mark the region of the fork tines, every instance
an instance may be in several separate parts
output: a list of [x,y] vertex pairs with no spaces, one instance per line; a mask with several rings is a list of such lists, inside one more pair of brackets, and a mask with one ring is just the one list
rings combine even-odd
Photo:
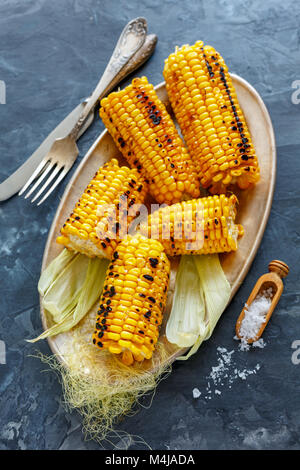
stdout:
[[[34,196],[31,201],[32,203],[42,196],[42,198],[38,201],[37,205],[42,204],[48,197],[65,176],[67,174],[68,170],[65,165],[58,164],[44,159],[38,166],[22,189],[20,190],[19,195],[21,195],[28,189],[30,190],[24,195],[25,199],[29,198],[40,186],[43,181],[44,183],[42,186]],[[43,194],[53,180],[54,182],[50,187],[45,194]],[[45,182],[44,181],[47,175],[49,175]]]

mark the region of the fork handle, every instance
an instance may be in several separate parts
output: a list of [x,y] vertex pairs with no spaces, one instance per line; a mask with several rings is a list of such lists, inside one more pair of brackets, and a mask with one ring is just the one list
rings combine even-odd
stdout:
[[147,33],[147,24],[146,19],[140,17],[130,21],[125,27],[122,32],[109,62],[102,76],[85,107],[77,122],[69,134],[76,141],[82,125],[90,113],[95,107],[98,101],[111,89],[135,68],[137,68],[137,64],[133,63],[132,69],[127,67],[126,66],[129,61],[143,45],[145,41]]

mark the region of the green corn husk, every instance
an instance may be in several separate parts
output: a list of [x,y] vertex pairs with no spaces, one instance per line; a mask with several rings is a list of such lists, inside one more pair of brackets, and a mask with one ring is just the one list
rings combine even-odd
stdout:
[[93,258],[90,259],[83,255],[77,254],[72,256],[62,252],[46,269],[42,274],[40,281],[38,286],[40,293],[44,293],[42,301],[42,305],[47,312],[51,317],[54,323],[53,325],[36,338],[28,341],[33,342],[68,331],[78,324],[99,298],[102,290],[109,261],[105,259]]
[[204,255],[190,256],[184,255],[181,259],[177,274],[176,281],[173,305],[167,325],[166,332],[167,339],[181,348],[191,347],[187,355],[176,358],[179,360],[186,360],[197,351],[203,341],[210,337],[215,327],[229,300],[231,292],[231,288],[222,269],[218,255]]

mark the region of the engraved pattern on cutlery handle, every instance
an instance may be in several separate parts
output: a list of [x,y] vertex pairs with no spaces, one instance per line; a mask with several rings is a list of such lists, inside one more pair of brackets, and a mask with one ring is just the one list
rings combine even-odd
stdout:
[[[142,45],[144,43],[147,32],[147,26],[145,18],[138,18],[135,20],[131,21],[123,31],[122,33],[105,72],[115,74],[119,72],[129,59]],[[133,40],[131,47],[130,45],[130,40]]]
[[128,75],[133,72],[143,64],[153,53],[155,49],[157,42],[158,37],[154,34],[147,35],[144,43],[142,46],[134,55],[124,66],[118,75],[116,75],[116,83],[110,88],[113,88],[117,82],[117,80],[120,81]]
[[147,32],[147,21],[143,18],[136,18],[128,23],[123,30],[109,62],[100,80],[84,109],[82,114],[69,135],[76,140],[81,127],[87,117],[107,90],[113,81],[115,85],[115,79],[117,75],[120,81],[122,77],[120,73],[122,69],[135,54],[144,44]]
[[[99,97],[99,101],[106,95],[112,91],[117,85],[119,83],[143,64],[153,53],[155,49],[157,42],[157,36],[154,34],[147,35],[144,43],[130,59],[125,64],[118,73],[117,72]],[[96,101],[95,107],[97,103]]]

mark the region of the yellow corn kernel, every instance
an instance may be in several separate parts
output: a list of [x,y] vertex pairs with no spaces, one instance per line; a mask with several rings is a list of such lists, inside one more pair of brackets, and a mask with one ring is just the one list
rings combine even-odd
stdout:
[[126,340],[130,340],[128,341],[132,340],[133,334],[127,331],[122,331],[120,335],[121,338]]
[[122,347],[118,345],[112,344],[114,345],[109,345],[108,349],[109,351],[110,352],[114,354],[120,354],[122,350]]
[[[115,354],[122,354],[122,360],[126,365],[130,365],[135,361],[140,361],[151,358],[159,334],[159,330],[162,320],[162,314],[166,301],[170,270],[170,263],[159,241],[138,235],[129,236],[122,240],[117,247],[118,256],[113,258],[108,270],[105,282],[105,288],[102,294],[100,302],[101,307],[98,312],[95,329],[93,336],[93,343],[100,349],[106,349]],[[137,259],[143,258],[145,262],[144,266],[140,268],[131,266],[129,256],[133,251]],[[128,286],[128,282],[134,284],[136,288]],[[142,292],[143,298],[138,295]],[[117,273],[119,277],[115,277]]]
[[117,341],[120,339],[120,335],[116,333],[110,332],[107,333],[107,338],[112,340]]
[[[141,225],[141,229],[142,233],[154,234],[163,246],[167,255],[172,256],[187,254],[201,254],[227,252],[237,249],[237,238],[243,234],[243,227],[235,224],[237,197],[234,195],[228,198],[223,195],[215,195],[195,200],[183,201],[174,205],[161,208],[149,216],[147,223]],[[177,219],[173,218],[173,222],[169,220],[169,229],[170,237],[164,237],[163,225],[163,221],[172,219],[171,214],[176,214]],[[181,217],[177,216],[181,213]]]
[[[109,234],[108,230],[111,225],[110,219],[113,214],[110,214],[106,208],[107,203],[115,207],[115,223],[121,219],[121,210],[128,210],[132,200],[136,204],[143,204],[147,190],[147,185],[143,178],[136,169],[130,169],[124,166],[120,167],[116,159],[112,159],[99,169],[92,179],[67,220],[61,229],[61,236],[57,237],[57,242],[74,251],[82,253],[90,257],[96,256],[101,257],[111,258],[119,240],[119,230]],[[126,202],[124,207],[120,209],[118,205],[121,199],[126,194]],[[127,220],[128,226],[133,219],[134,216],[129,215]]]
[[[259,168],[256,154],[246,122],[238,101],[228,69],[219,53],[212,46],[203,46],[203,42],[196,42],[193,46],[185,45],[178,49],[166,59],[163,73],[169,98],[189,151],[198,173],[202,184],[212,193],[219,193],[224,192],[229,184],[236,183],[241,189],[245,189],[259,180]],[[234,167],[242,172],[234,174],[229,170]],[[211,159],[207,160],[207,154],[211,154]],[[187,60],[192,54],[193,60]]]
[[[112,93],[106,98],[101,101],[100,116],[122,154],[128,161],[131,166],[136,168],[150,184],[149,189],[154,198],[160,203],[176,203],[186,196],[193,197],[199,197],[200,193],[198,176],[195,167],[175,126],[163,103],[159,100],[153,87],[145,77],[133,79],[131,84],[121,91]],[[184,186],[177,183],[184,180],[186,184]],[[196,82],[192,74],[191,85]]]

